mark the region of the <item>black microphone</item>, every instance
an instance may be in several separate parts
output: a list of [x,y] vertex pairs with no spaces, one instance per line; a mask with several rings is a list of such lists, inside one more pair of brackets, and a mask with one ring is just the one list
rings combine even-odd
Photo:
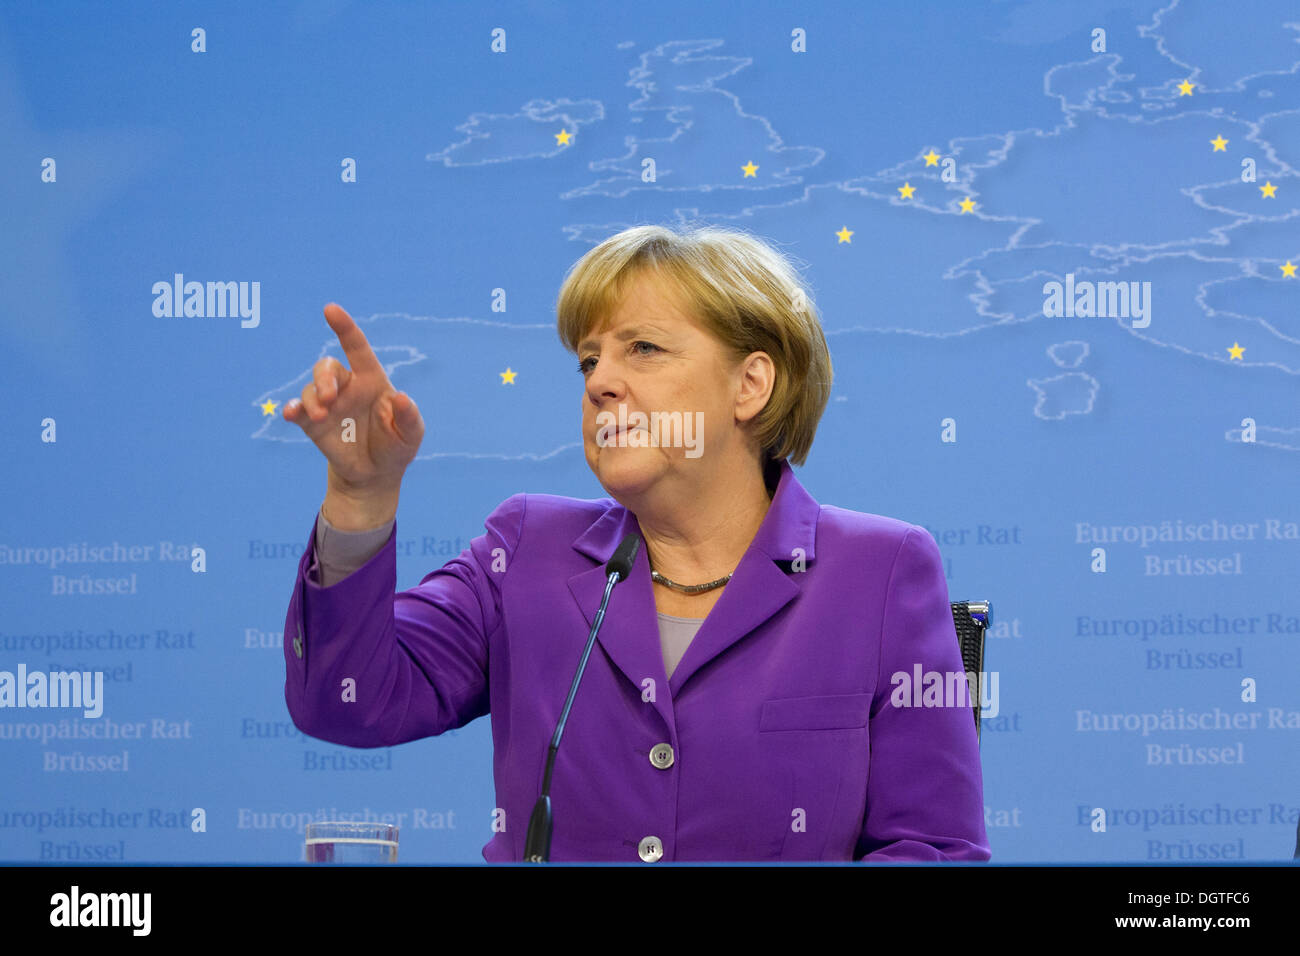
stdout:
[[601,603],[593,621],[591,630],[566,700],[563,707],[549,748],[541,794],[531,814],[525,842],[524,862],[548,862],[553,826],[550,788],[555,759],[566,722],[615,584],[629,577],[639,549],[640,539],[630,532],[621,542],[606,566],[607,581]]
[[640,540],[635,534],[630,533],[623,539],[606,566],[606,575],[618,574],[620,581],[629,577],[639,549]]

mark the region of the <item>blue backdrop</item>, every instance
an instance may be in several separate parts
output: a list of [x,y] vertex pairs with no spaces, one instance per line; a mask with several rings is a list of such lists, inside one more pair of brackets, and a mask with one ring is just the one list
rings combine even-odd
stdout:
[[[0,860],[289,861],[302,859],[302,823],[353,814],[399,823],[403,861],[477,861],[491,833],[493,798],[489,722],[381,752],[374,770],[337,769],[345,749],[300,735],[285,710],[281,632],[296,567],[325,488],[325,460],[280,414],[320,355],[339,352],[320,310],[330,300],[349,308],[428,424],[398,515],[400,588],[464,549],[496,504],[517,491],[603,497],[579,446],[580,375],[554,333],[554,300],[565,270],[595,243],[630,224],[698,220],[754,231],[797,259],[820,310],[835,364],[835,389],[801,480],[821,502],[903,518],[931,529],[946,560],[951,596],[994,601],[985,665],[999,680],[982,728],[986,821],[995,861],[1273,860],[1290,857],[1300,810],[1298,656],[1300,280],[1300,15],[1293,2],[920,2],[715,5],[662,0],[640,6],[597,3],[6,4],[0,12],[0,276],[6,342],[0,672],[101,671],[100,717],[76,708],[0,708]],[[171,287],[222,282],[235,298],[176,312]]]

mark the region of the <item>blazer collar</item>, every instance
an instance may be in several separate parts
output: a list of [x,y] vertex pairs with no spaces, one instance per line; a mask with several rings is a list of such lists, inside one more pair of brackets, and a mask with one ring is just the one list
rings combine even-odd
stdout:
[[[801,591],[799,572],[815,559],[815,535],[820,506],[796,479],[787,460],[776,465],[777,483],[767,514],[729,582],[675,670],[669,687],[672,693],[734,643],[766,622]],[[629,578],[615,586],[598,640],[613,662],[672,727],[672,716],[663,661],[647,553],[643,540]],[[626,533],[642,534],[635,515],[612,500],[608,509],[572,543],[574,548],[598,564],[569,578],[569,588],[590,625],[599,606],[606,580],[604,566]],[[651,687],[656,688],[653,701],[649,700]]]
[[[814,559],[815,532],[821,507],[795,477],[790,463],[784,459],[772,466],[776,470],[777,484],[770,506],[750,547],[758,549],[775,561],[792,562],[800,552],[807,562]],[[616,502],[610,500],[610,507],[573,542],[573,548],[603,564],[612,556],[617,546],[628,533],[641,534],[635,515]]]

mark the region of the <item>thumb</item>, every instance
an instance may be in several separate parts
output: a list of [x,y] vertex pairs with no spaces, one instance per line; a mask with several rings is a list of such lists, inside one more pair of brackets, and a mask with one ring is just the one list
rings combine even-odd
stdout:
[[394,419],[394,426],[405,442],[417,441],[423,430],[423,421],[417,406],[413,399],[404,392],[399,391],[393,397],[391,402]]

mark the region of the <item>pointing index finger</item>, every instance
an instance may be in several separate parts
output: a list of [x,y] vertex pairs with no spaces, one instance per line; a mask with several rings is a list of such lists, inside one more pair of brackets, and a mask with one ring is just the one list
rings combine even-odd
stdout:
[[335,303],[331,303],[324,308],[325,318],[336,335],[354,373],[385,374],[382,365],[376,357],[365,336],[356,323],[344,309]]

